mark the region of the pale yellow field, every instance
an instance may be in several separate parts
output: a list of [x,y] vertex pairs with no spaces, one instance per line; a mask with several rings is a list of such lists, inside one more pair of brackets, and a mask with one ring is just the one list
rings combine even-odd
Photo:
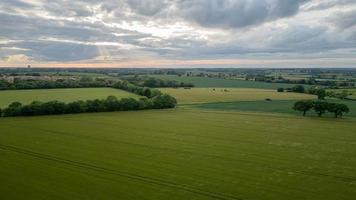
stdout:
[[221,102],[244,101],[251,101],[264,100],[269,97],[272,100],[283,100],[306,99],[312,99],[316,96],[306,94],[292,93],[279,93],[274,90],[258,89],[236,88],[215,88],[215,92],[213,88],[199,88],[185,89],[181,88],[177,89],[171,88],[162,88],[161,91],[169,94],[173,96],[177,99],[179,104],[209,103],[210,102]]

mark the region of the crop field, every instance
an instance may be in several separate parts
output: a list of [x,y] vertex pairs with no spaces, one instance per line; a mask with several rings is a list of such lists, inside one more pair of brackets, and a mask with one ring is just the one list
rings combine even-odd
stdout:
[[[212,110],[235,111],[260,112],[275,113],[301,115],[301,113],[297,112],[292,109],[294,104],[297,100],[274,100],[272,101],[240,101],[232,102],[214,103],[210,103],[193,105],[192,108],[196,108]],[[356,102],[354,101],[328,100],[329,102],[342,103],[347,105],[350,109],[350,113],[345,114],[345,117],[356,117]],[[310,111],[306,116],[317,116],[314,111]],[[333,117],[333,114],[327,113],[324,116]]]
[[235,88],[202,88],[180,89],[166,88],[162,88],[161,91],[169,94],[175,97],[178,101],[178,103],[183,104],[208,103],[206,102],[221,102],[244,101],[249,101],[264,100],[267,98],[274,100],[280,100],[303,99],[312,99],[316,96],[311,95],[296,93],[280,93],[274,90],[257,89]]
[[[241,80],[233,79],[235,80],[213,78],[201,77],[193,77],[181,76],[181,77],[174,75],[150,75],[150,76],[162,79],[180,81],[178,82],[192,83],[196,86],[194,87],[203,88],[211,88],[215,87],[230,88],[250,88],[271,89],[276,89],[281,87],[286,88],[290,88],[294,86],[295,86],[295,84],[273,83],[260,82],[250,81]],[[305,87],[310,87],[307,85],[305,85]]]
[[179,108],[173,110],[86,114],[55,116],[6,118],[0,119],[0,199],[254,199],[258,200],[313,199],[354,199],[356,192],[356,159],[355,136],[356,123],[352,120],[341,120],[309,118],[230,112],[191,110]]
[[139,96],[122,90],[109,88],[77,88],[73,89],[47,89],[25,90],[16,90],[0,91],[0,108],[7,107],[11,102],[17,101],[23,103],[29,103],[33,101],[47,101],[56,100],[66,102],[78,100],[99,99],[105,98],[110,95],[115,96],[119,98],[127,97],[138,98]]

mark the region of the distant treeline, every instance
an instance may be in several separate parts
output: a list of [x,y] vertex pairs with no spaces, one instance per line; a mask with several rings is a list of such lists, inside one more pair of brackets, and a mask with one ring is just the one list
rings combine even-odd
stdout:
[[152,98],[154,97],[162,94],[158,89],[154,89],[147,87],[143,87],[135,85],[127,81],[118,80],[120,81],[115,82],[111,87],[127,91],[139,95],[144,96],[148,98]]
[[120,100],[113,96],[110,96],[105,99],[100,99],[81,101],[76,101],[68,103],[60,102],[59,101],[41,102],[36,101],[31,103],[32,104],[24,105],[18,102],[11,103],[8,107],[2,110],[0,108],[0,116],[4,117],[19,116],[26,116],[49,115],[67,114],[74,113],[104,112],[121,111],[135,110],[154,109],[159,109],[174,108],[177,103],[176,99],[169,95],[165,94],[160,94],[150,98],[142,98],[138,100],[131,98],[124,98],[120,99]]
[[321,100],[325,99],[325,97],[329,97],[341,99],[349,99],[348,96],[354,94],[345,89],[340,92],[332,91],[327,91],[323,88],[319,88],[314,86],[307,89],[302,85],[296,85],[295,87],[289,88],[283,89],[285,88],[278,88],[277,91],[280,92],[285,92],[283,91],[291,92],[302,93],[311,94],[315,95]]
[[328,112],[333,113],[335,118],[340,117],[342,117],[344,113],[346,113],[350,112],[350,110],[347,105],[339,103],[332,103],[324,101],[323,101],[301,100],[296,102],[293,107],[294,110],[299,111],[303,113],[304,117],[308,111],[313,110],[316,112],[319,117],[321,117],[324,113]]
[[65,79],[65,80],[61,79],[57,80],[26,80],[16,79],[16,77],[12,83],[7,82],[3,80],[0,80],[0,90],[6,90],[27,89],[44,89],[65,88],[80,88],[101,87],[110,87],[114,82],[115,81],[96,78],[98,79],[92,79],[88,77],[83,77],[82,79],[78,80]]
[[261,75],[246,75],[245,79],[248,80],[252,80],[261,82],[274,83],[278,83],[295,84],[312,85],[316,85],[325,86],[337,89],[339,87],[355,87],[356,85],[354,82],[337,80],[338,81],[330,80],[319,80],[314,78],[300,79],[288,79],[284,78],[281,76],[277,77]]
[[[156,78],[151,77],[147,78],[134,77],[126,78],[125,81],[109,79],[101,78],[93,78],[84,76],[79,79],[69,79],[47,80],[29,79],[25,80],[18,78],[14,78],[14,82],[9,82],[4,80],[0,80],[0,90],[5,90],[28,89],[42,89],[65,88],[79,88],[102,87],[114,87],[126,90],[136,91],[134,90],[138,89],[133,86],[142,87],[160,88],[169,87],[194,87],[194,85],[189,83],[178,82],[173,80],[164,80]],[[145,91],[133,92],[144,96],[148,96],[141,93]],[[40,75],[35,77],[41,77]],[[126,85],[122,85],[123,82]]]
[[166,80],[153,77],[139,76],[133,76],[131,77],[126,77],[125,80],[126,80],[133,84],[144,87],[159,88],[163,88],[170,87],[174,88],[183,87],[194,87],[194,84],[190,83],[179,82],[174,80]]

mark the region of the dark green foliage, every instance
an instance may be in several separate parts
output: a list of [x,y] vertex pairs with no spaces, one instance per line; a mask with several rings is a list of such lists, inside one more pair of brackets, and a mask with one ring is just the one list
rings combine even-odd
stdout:
[[93,80],[90,78],[83,78],[80,80],[69,80],[71,79],[65,80],[58,80],[54,81],[50,80],[20,80],[14,79],[16,80],[12,83],[8,83],[3,81],[0,81],[0,90],[4,90],[25,89],[43,89],[64,88],[80,88],[101,87],[108,87],[112,84],[110,81],[102,80]]
[[117,81],[112,87],[119,89],[120,89],[137,94],[143,96],[148,97],[146,98],[151,98],[155,96],[160,95],[161,93],[159,90],[155,89],[153,89],[146,87],[137,86],[127,81]]
[[66,109],[67,109],[67,113],[81,113],[86,112],[87,108],[87,106],[86,102],[82,101],[74,101],[76,102],[72,102],[68,103]]
[[303,112],[303,116],[305,116],[307,111],[309,111],[312,109],[316,112],[319,117],[320,117],[325,113],[327,112],[334,113],[335,118],[340,117],[338,116],[342,117],[344,113],[346,113],[350,112],[350,110],[348,106],[344,104],[340,103],[331,103],[324,101],[317,101],[305,100],[301,100],[303,101],[298,101],[295,103],[293,108],[294,110]]
[[325,89],[320,89],[316,90],[316,93],[315,94],[319,97],[317,98],[321,100],[325,99],[326,95],[326,93]]
[[341,118],[345,112],[346,113],[350,112],[350,110],[347,105],[343,104],[331,103],[329,103],[327,108],[328,112],[330,112],[334,113],[334,117],[336,118],[340,116]]
[[313,107],[313,101],[309,100],[301,100],[303,101],[298,101],[295,103],[293,108],[294,110],[303,112],[303,116],[305,116],[307,112],[311,110]]
[[171,96],[166,94],[156,96],[151,99],[143,98],[139,100],[132,98],[123,98],[120,100],[113,96],[109,96],[105,99],[99,100],[101,99],[82,101],[77,101],[68,103],[58,102],[60,101],[41,102],[35,101],[27,105],[23,105],[18,102],[14,102],[4,109],[3,114],[4,117],[13,116],[24,116],[47,115],[51,115],[73,113],[96,112],[124,111],[132,110],[153,109],[151,108],[157,109],[174,108],[177,102],[175,98]]
[[183,87],[194,87],[194,84],[190,83],[181,82],[173,80],[160,79],[155,77],[139,76],[132,76],[134,77],[129,77],[125,79],[133,84],[144,87],[159,88],[163,88],[170,87],[174,88]]
[[277,92],[284,92],[284,88],[279,88],[278,87]]
[[320,101],[315,101],[313,104],[313,108],[314,110],[318,115],[320,117],[326,112],[327,112],[329,104],[328,102]]
[[293,91],[291,92],[304,93],[305,91],[305,89],[303,85],[298,85],[294,86],[291,90]]
[[174,108],[177,103],[176,99],[173,97],[167,94],[161,94],[163,95],[154,96],[156,97],[152,98],[152,104],[153,108],[157,109],[164,108]]
[[4,109],[3,114],[4,117],[11,116],[19,116],[21,114],[21,110],[22,104],[18,102],[15,102],[11,103],[8,107]]
[[308,89],[308,93],[311,94],[317,95],[319,100],[321,100],[326,99],[324,98],[328,95],[327,94],[326,90],[322,88],[312,87]]

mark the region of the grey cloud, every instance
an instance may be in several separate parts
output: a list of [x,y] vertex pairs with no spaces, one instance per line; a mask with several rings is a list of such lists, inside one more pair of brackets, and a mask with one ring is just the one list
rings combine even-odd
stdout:
[[10,9],[15,7],[20,8],[32,8],[33,6],[33,5],[20,0],[1,0],[0,7],[1,9],[1,7]]
[[236,28],[261,24],[261,23],[295,15],[298,11],[300,6],[309,0],[239,0],[231,1],[209,0],[183,0],[180,8],[187,19],[191,19],[200,25],[208,27],[213,27]]
[[347,29],[356,25],[356,10],[350,10],[352,11],[344,12],[339,12],[333,16],[330,17],[326,20],[329,21],[337,27],[342,30]]
[[18,44],[19,47],[31,49],[27,54],[30,58],[31,57],[37,58],[43,61],[73,61],[89,59],[93,58],[99,55],[98,47],[91,45],[84,45],[80,44],[68,43],[49,41],[25,41],[27,42],[22,42]]
[[[97,58],[97,56],[108,57],[112,59],[123,59],[131,57],[150,56],[179,59],[214,58],[230,58],[266,55],[273,57],[287,54],[304,55],[315,55],[319,53],[331,52],[341,55],[356,48],[355,11],[340,12],[337,16],[331,16],[327,20],[339,28],[334,30],[326,26],[311,25],[306,21],[298,21],[293,18],[298,12],[302,15],[305,10],[301,10],[301,6],[311,2],[310,0],[170,0],[108,0],[104,1],[90,0],[66,1],[59,0],[45,1],[43,6],[37,7],[19,0],[1,0],[0,5],[0,39],[17,41],[0,45],[0,57],[5,57],[10,55],[23,54],[40,61],[73,61]],[[162,37],[116,27],[111,23],[125,23],[129,24],[134,21],[143,26],[150,22],[154,25],[164,27],[170,23],[182,22],[190,26],[185,35],[180,29],[178,34],[174,34]],[[291,16],[291,21],[286,28],[274,27],[265,30],[262,24]],[[195,36],[202,31],[208,31],[214,34],[226,33],[229,40],[213,38],[208,35],[203,37]],[[30,11],[42,10],[51,17],[41,16],[41,12],[37,15],[23,15],[27,12],[15,13],[19,10]],[[330,4],[324,4],[324,8],[329,7],[338,2],[342,5],[352,2],[347,0],[327,0]],[[135,47],[131,49],[113,45],[93,45],[98,42],[116,43]],[[256,46],[256,40],[262,40]],[[102,15],[96,19],[98,12]],[[260,34],[249,32],[254,30]],[[251,35],[243,38],[243,34]],[[255,29],[248,29],[244,27],[252,27]],[[321,4],[317,9],[322,9]],[[10,9],[12,14],[8,14]]]
[[156,1],[158,0],[128,0],[127,2],[130,7],[135,11],[140,14],[144,15],[149,16],[155,15],[161,11],[170,3],[164,0]]
[[354,0],[324,0],[316,2],[314,4],[310,5],[305,9],[310,11],[314,10],[323,10],[331,8],[337,6],[342,6],[356,4],[356,1]]

